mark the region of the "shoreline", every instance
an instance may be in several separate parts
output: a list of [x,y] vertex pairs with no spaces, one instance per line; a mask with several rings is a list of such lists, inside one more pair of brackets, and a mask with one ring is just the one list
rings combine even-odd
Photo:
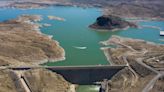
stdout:
[[117,65],[115,64],[114,63],[111,58],[110,54],[107,52],[109,48],[110,47],[101,47],[100,49],[103,51],[105,56],[107,60],[111,66],[113,65]]
[[[104,46],[115,45],[116,45],[117,48],[117,44],[110,42],[110,40],[111,38],[115,38],[120,39],[120,43],[121,41],[122,43],[121,39],[122,40],[126,41],[129,40],[129,41],[133,40],[133,38],[121,37],[114,35],[113,36],[109,38],[108,40],[104,41],[100,41],[100,44],[103,45],[103,46],[99,48],[103,51],[106,58],[111,65],[118,65],[114,63],[111,58],[110,53],[109,55],[108,50],[114,48],[112,47],[104,47]],[[146,44],[154,46],[164,46],[164,44],[159,44],[158,42],[158,44],[153,42],[147,41],[140,39],[135,39],[135,41],[144,42]]]
[[[23,44],[17,44],[16,46],[14,45],[13,50],[17,49],[19,51],[11,52],[14,57],[13,53],[23,53],[23,55],[20,54],[20,58],[22,59],[16,58],[15,59],[15,63],[19,63],[17,64],[13,64],[13,63],[6,60],[5,62],[9,64],[9,66],[13,66],[34,65],[34,66],[39,65],[50,62],[54,62],[61,61],[65,60],[65,50],[61,47],[59,42],[51,38],[53,38],[53,37],[49,35],[45,34],[41,32],[41,27],[38,22],[42,20],[43,19],[41,15],[33,15],[23,14],[14,19],[6,21],[7,22],[1,22],[1,23],[2,28],[1,35],[8,35],[12,37],[14,37],[14,39],[18,39],[17,36],[19,37],[23,37],[24,38],[19,38],[18,43],[20,39],[25,39],[21,41],[25,43]],[[16,27],[14,29],[5,29],[6,27],[3,28],[4,24],[5,25],[9,28],[15,25],[16,23]],[[26,51],[27,49],[31,50],[28,52],[27,50],[27,53],[31,53],[30,52],[35,54],[37,55],[30,55],[24,56],[25,53],[26,55]],[[23,50],[23,52],[17,48],[17,47],[21,46]],[[11,40],[3,40],[9,43],[10,43],[13,41]],[[9,60],[13,56],[6,56]],[[30,34],[35,37],[29,37]],[[16,41],[12,43],[16,44],[17,42],[18,41]],[[32,50],[36,50],[37,51],[36,53]],[[22,46],[25,44],[27,44],[26,46]],[[3,54],[1,54],[3,58],[4,60]],[[6,32],[2,30],[7,30]],[[12,32],[8,32],[11,30],[12,30]],[[4,52],[7,53],[11,53],[9,52]],[[9,27],[7,26],[9,23]],[[6,48],[7,49],[10,47]],[[7,43],[6,45],[8,45]],[[17,35],[14,35],[15,34]],[[39,52],[41,53],[38,53]]]
[[[53,39],[52,40],[53,36],[46,34],[42,33],[40,28],[43,26],[40,26],[39,27],[39,23],[30,22],[33,24],[34,24],[38,25],[37,28],[36,26],[36,30],[38,33],[39,34],[49,38],[51,40],[55,41],[58,47],[62,48],[64,52],[63,52],[62,56],[65,56],[65,50],[61,47],[59,42]],[[46,63],[52,62],[56,62],[60,61],[58,62],[63,61],[67,58],[66,57],[63,57],[59,58],[51,59],[51,58],[39,61],[37,61],[39,62],[34,64],[37,65],[39,66]],[[42,16],[40,20],[35,20],[33,21],[38,22],[42,20],[43,20]]]
[[[35,27],[37,28],[34,28],[37,33],[38,31],[38,35],[39,34],[49,38],[51,40],[55,41],[58,47],[62,48],[64,52],[63,52],[62,56],[65,56],[65,50],[61,47],[59,42],[53,39],[52,40],[53,36],[46,34],[42,33],[40,28],[44,26],[40,26],[40,24],[39,23],[35,23],[31,21],[28,23],[31,24],[29,23],[37,25]],[[51,58],[39,61],[37,62],[39,63],[35,63],[35,65],[39,65],[40,66],[42,64],[46,64],[44,63],[52,62],[63,61],[67,58],[66,57],[63,57],[59,58],[51,59]],[[41,15],[37,15],[41,18],[37,19],[36,19],[32,21],[39,22],[44,19],[42,17]],[[23,15],[24,15],[24,14],[23,13]],[[21,14],[21,16],[22,16],[22,15]],[[28,16],[28,15],[27,14],[27,16]]]

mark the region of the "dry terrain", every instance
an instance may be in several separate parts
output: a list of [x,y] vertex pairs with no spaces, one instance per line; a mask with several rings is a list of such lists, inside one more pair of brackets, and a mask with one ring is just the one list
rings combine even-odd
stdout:
[[[18,92],[20,91],[17,91],[16,86],[14,83],[14,80],[12,80],[11,73],[11,71],[7,70],[0,70],[0,92]],[[18,89],[21,90],[21,89],[22,88]],[[17,79],[17,81],[18,81],[18,80]]]
[[150,92],[163,92],[164,90],[163,84],[164,82],[164,76],[162,77],[160,77],[156,82],[154,86],[151,90]]
[[108,47],[102,48],[109,62],[111,62],[112,65],[126,65],[127,67],[119,72],[110,80],[109,81],[109,92],[120,92],[121,89],[122,91],[123,92],[147,92],[151,90],[153,90],[153,92],[162,92],[164,91],[164,87],[161,85],[164,85],[163,79],[164,73],[163,68],[164,70],[163,55],[164,49],[164,45],[154,44],[156,43],[147,42],[143,40],[134,39],[118,37],[119,36],[111,36],[113,37],[108,40],[100,43],[106,46],[110,46],[112,47]]
[[42,19],[41,16],[37,15],[23,15],[15,19],[6,21],[0,23],[0,44],[0,66],[7,66],[12,65],[10,66],[36,65],[47,62],[48,60],[51,61],[56,61],[63,60],[65,55],[64,49],[61,47],[60,47],[58,42],[54,40],[53,40],[47,35],[42,34],[39,30],[40,26],[39,24],[33,22],[39,21]]
[[71,87],[72,84],[66,81],[61,75],[57,74],[56,73],[46,69],[40,68],[36,69],[32,69],[25,71],[21,70],[15,71],[7,69],[0,70],[0,92],[74,92],[72,88]]
[[27,81],[28,82],[30,87],[32,90],[32,92],[68,92],[69,88],[70,90],[70,85],[72,85],[68,82],[61,76],[60,75],[45,69],[31,69],[33,70],[29,70],[24,73],[24,76]]

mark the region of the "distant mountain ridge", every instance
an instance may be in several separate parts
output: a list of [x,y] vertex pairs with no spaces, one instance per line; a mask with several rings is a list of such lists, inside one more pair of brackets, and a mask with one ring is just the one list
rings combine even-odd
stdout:
[[106,15],[112,15],[110,14],[116,15],[122,17],[128,17],[151,18],[155,18],[164,20],[164,0],[0,0],[0,7],[7,7],[24,8],[40,8],[50,6],[54,6],[56,5],[61,6],[59,5],[66,6],[73,6],[90,7],[99,7],[103,8],[105,16]]

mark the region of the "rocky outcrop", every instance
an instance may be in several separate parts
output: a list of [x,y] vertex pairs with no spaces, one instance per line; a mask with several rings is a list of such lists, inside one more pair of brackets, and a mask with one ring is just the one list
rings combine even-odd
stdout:
[[131,23],[127,21],[122,19],[119,17],[111,15],[105,15],[98,17],[95,23],[89,26],[91,28],[98,29],[113,30],[125,29],[129,27],[138,27],[133,23]]

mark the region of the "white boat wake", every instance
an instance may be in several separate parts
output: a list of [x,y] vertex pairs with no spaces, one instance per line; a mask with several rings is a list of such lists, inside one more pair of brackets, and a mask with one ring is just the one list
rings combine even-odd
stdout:
[[87,49],[87,47],[85,47],[73,46],[74,48],[84,50],[82,49]]

